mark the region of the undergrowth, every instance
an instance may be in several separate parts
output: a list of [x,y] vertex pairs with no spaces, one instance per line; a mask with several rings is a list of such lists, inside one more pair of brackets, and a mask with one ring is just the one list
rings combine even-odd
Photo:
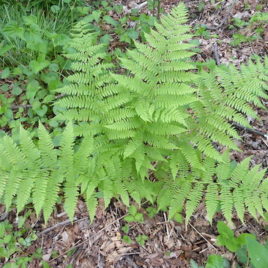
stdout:
[[34,128],[39,120],[52,126],[57,133],[57,123],[51,119],[56,112],[52,105],[56,93],[55,89],[61,86],[64,79],[65,69],[68,64],[60,54],[66,50],[65,46],[69,39],[69,30],[74,24],[83,14],[73,11],[73,9],[64,6],[55,14],[35,6],[31,8],[28,0],[28,5],[10,4],[0,5],[0,36],[1,40],[0,47],[0,65],[3,70],[0,76],[3,81],[13,80],[13,84],[4,83],[0,85],[1,91],[0,127],[6,130],[15,132],[20,122],[29,128]]

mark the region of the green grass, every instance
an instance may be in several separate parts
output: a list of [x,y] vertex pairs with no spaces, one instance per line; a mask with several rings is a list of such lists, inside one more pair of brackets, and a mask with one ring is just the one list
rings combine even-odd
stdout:
[[[45,10],[41,10],[36,8],[29,10],[23,6],[17,5],[12,6],[8,5],[4,5],[0,7],[0,36],[2,47],[7,46],[12,47],[7,54],[1,56],[1,66],[15,66],[19,64],[25,64],[29,62],[29,60],[35,58],[38,52],[27,45],[27,41],[31,41],[30,38],[43,39],[50,43],[54,48],[52,52],[55,55],[58,44],[55,40],[55,34],[68,34],[74,23],[80,17],[70,9],[62,9],[56,14],[51,12],[46,14]],[[27,31],[28,36],[24,36]]]

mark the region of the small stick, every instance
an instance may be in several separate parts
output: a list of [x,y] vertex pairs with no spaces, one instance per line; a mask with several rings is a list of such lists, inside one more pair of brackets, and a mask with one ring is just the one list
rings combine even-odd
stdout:
[[265,141],[262,137],[262,140],[267,147],[268,147],[267,138],[267,136]]
[[194,226],[190,223],[187,223],[203,238],[210,246],[212,246],[216,251],[217,249],[217,248],[213,246],[213,244],[208,241]]
[[161,4],[161,0],[158,0],[157,7],[157,17],[158,21],[160,18],[160,14]]
[[209,249],[207,248],[203,249],[203,250],[198,253],[201,254]]
[[169,241],[170,236],[170,232],[169,231],[167,218],[166,213],[163,213],[165,221],[166,231],[167,231],[168,239]]
[[258,130],[256,130],[252,128],[253,129],[246,127],[240,125],[240,124],[233,122],[232,121],[232,125],[237,128],[241,130],[244,130],[250,133],[255,134],[261,136],[267,140],[268,140],[268,135]]
[[147,5],[147,1],[146,1],[142,3],[138,5],[137,4],[137,9],[140,9]]
[[40,236],[45,234],[59,227],[64,226],[71,224],[77,223],[78,222],[83,221],[89,218],[87,217],[79,219],[77,219],[75,217],[74,221],[69,220],[69,219],[58,223],[46,229],[38,234]]
[[63,221],[56,224],[42,231],[38,234],[40,236],[45,234],[59,227],[68,225],[73,223],[72,221],[68,219],[68,220]]
[[219,53],[218,47],[217,43],[214,43],[213,46],[213,52],[216,62],[217,65],[220,65],[221,63]]

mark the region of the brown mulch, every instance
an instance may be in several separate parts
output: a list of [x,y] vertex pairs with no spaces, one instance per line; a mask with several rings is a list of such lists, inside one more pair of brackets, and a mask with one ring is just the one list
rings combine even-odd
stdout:
[[[101,200],[99,205],[95,222],[89,222],[87,210],[83,201],[78,202],[75,222],[71,224],[59,205],[47,226],[33,216],[26,221],[39,235],[39,239],[21,255],[26,256],[32,254],[37,248],[41,248],[43,252],[43,260],[48,262],[53,267],[66,267],[69,263],[75,267],[83,267],[87,268],[96,267],[136,268],[145,267],[189,267],[191,258],[200,265],[204,265],[209,254],[219,254],[227,258],[234,266],[235,262],[235,256],[223,248],[217,246],[216,241],[217,232],[216,227],[216,222],[224,219],[218,214],[211,226],[206,219],[205,210],[201,204],[187,227],[183,224],[167,220],[165,213],[160,213],[151,218],[141,209],[145,219],[144,223],[131,223],[128,235],[133,242],[128,244],[121,239],[125,234],[121,229],[126,223],[123,218],[126,213],[126,208],[116,200],[105,212]],[[217,43],[221,63],[233,63],[237,65],[245,61],[253,54],[264,55],[268,48],[268,35],[264,34],[263,38],[250,43],[244,43],[234,48],[230,43],[232,35],[236,30],[229,28],[232,18],[237,17],[250,18],[255,11],[256,5],[266,1],[251,0],[245,1],[222,1],[213,5],[210,0],[203,0],[205,6],[201,11],[197,8],[201,1],[192,1],[188,0],[184,1],[189,8],[190,22],[193,27],[198,24],[203,24],[207,26],[212,35],[218,36],[207,39],[198,37],[202,51],[198,59],[204,61],[213,57],[213,45]],[[234,157],[239,161],[248,156],[253,156],[253,163],[268,167],[268,140],[245,131],[241,131],[242,140],[238,142],[242,152],[234,153]],[[257,223],[254,219],[249,218],[243,226],[239,221],[235,221],[235,234],[249,232],[255,234],[263,242],[267,237],[266,226],[264,222]],[[251,122],[253,127],[265,133],[268,128],[268,112],[264,110],[258,110],[259,120]],[[162,6],[166,12],[180,1],[178,0],[162,0]],[[134,239],[139,235],[145,235],[149,237],[144,245],[139,245]],[[140,4],[144,1],[117,1],[128,7],[136,3]],[[33,260],[29,266],[30,268],[39,267],[41,261]],[[10,213],[8,217],[10,222],[14,221],[15,213]],[[268,11],[268,4],[263,6],[263,11]],[[245,10],[245,3],[249,4],[251,8]],[[146,7],[141,10],[147,12]],[[264,103],[268,108],[268,103]]]

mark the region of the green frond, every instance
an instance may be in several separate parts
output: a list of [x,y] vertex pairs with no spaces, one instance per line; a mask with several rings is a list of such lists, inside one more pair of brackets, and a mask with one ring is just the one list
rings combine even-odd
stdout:
[[199,183],[196,183],[189,194],[188,200],[187,200],[185,208],[186,214],[185,222],[187,225],[191,216],[192,216],[200,202],[203,195],[204,185]]
[[39,136],[38,144],[38,148],[40,152],[40,155],[42,159],[42,164],[43,168],[53,170],[55,167],[57,156],[57,154],[55,150],[53,150],[54,146],[51,138],[48,132],[42,124],[40,122],[38,130],[38,138]]
[[205,197],[205,201],[207,213],[207,218],[210,223],[212,223],[213,216],[214,216],[219,206],[219,194],[218,185],[213,183],[210,183],[207,188]]
[[64,207],[70,219],[73,219],[74,214],[77,201],[78,192],[77,177],[77,173],[74,166],[74,138],[73,127],[71,123],[68,123],[62,135],[61,146],[61,151],[59,161],[62,169],[62,173],[65,178],[64,193],[65,200]]
[[235,188],[233,192],[233,195],[234,207],[237,213],[237,215],[242,222],[244,222],[245,206],[245,204],[243,196],[244,193],[243,192],[240,188]]
[[7,179],[5,182],[4,192],[4,196],[3,198],[5,206],[9,209],[16,194],[20,183],[23,179],[23,172],[25,161],[25,156],[21,151],[17,145],[13,140],[11,137],[5,136],[2,141],[2,157],[6,158],[7,162],[6,161],[7,166],[5,167],[10,169]]
[[222,185],[221,190],[220,197],[221,209],[223,213],[224,216],[228,222],[232,222],[233,206],[233,200],[230,187],[227,185]]
[[[176,213],[180,213],[183,209],[184,203],[188,195],[190,194],[191,190],[192,182],[190,178],[186,178],[185,180],[183,179],[180,181],[175,182],[174,186],[172,187],[172,183],[170,183],[172,188],[170,189],[168,190],[170,191],[166,198],[168,198],[167,203],[168,201],[169,213],[169,219],[172,219]],[[158,199],[158,205],[160,209],[161,207],[161,202],[160,204]],[[160,197],[162,193],[160,191]]]
[[101,189],[103,193],[103,197],[105,206],[106,209],[110,203],[111,200],[114,195],[113,192],[113,183],[107,178],[106,178],[101,182],[100,189]]
[[180,149],[182,154],[183,154],[185,158],[192,167],[195,168],[203,170],[203,168],[200,162],[200,160],[197,154],[195,149],[189,144],[183,143],[185,144],[180,145]]
[[123,203],[124,204],[128,207],[129,207],[130,201],[129,194],[127,190],[127,187],[124,185],[123,180],[122,182],[116,183],[114,185],[114,192],[119,193],[121,199]]
[[96,194],[92,195],[88,198],[86,199],[86,203],[89,213],[90,220],[93,221],[96,214],[96,213],[98,202],[96,196],[94,195]]
[[[49,218],[51,215],[53,211],[56,204],[57,198],[58,200],[58,195],[60,191],[60,184],[62,181],[62,174],[60,173],[61,172],[55,171],[51,173],[48,179],[46,193],[43,208],[43,214],[45,222],[47,223]],[[67,210],[66,211],[68,214]]]
[[141,203],[141,196],[139,190],[139,186],[141,182],[142,181],[131,179],[133,180],[129,180],[125,182],[125,186],[130,196],[136,203],[140,205]]

